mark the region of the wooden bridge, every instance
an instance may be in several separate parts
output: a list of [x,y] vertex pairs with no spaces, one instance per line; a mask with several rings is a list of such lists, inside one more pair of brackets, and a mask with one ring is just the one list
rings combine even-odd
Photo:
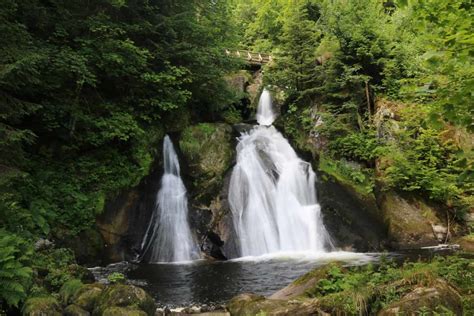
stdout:
[[225,52],[227,56],[238,58],[245,61],[250,64],[252,65],[259,66],[266,64],[272,61],[272,56],[268,54],[262,53],[257,53],[246,50],[230,50],[226,49]]

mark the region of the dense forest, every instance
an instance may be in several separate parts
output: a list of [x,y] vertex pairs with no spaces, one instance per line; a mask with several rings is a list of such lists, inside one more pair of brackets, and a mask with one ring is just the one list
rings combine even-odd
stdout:
[[[58,293],[69,281],[83,278],[88,271],[78,263],[74,245],[81,240],[95,246],[99,237],[95,223],[108,201],[125,189],[135,187],[151,172],[165,134],[181,132],[191,125],[213,122],[239,123],[248,116],[241,101],[248,96],[232,89],[228,78],[247,67],[243,61],[226,56],[225,50],[243,49],[272,55],[272,61],[262,67],[263,83],[272,93],[281,113],[275,124],[299,151],[313,158],[313,165],[323,174],[353,188],[362,199],[374,198],[380,192],[393,192],[423,200],[441,209],[448,226],[447,236],[463,237],[465,242],[474,242],[472,222],[467,221],[474,208],[474,94],[474,6],[470,0],[425,0],[421,1],[343,0],[100,0],[78,1],[39,0],[2,0],[0,7],[0,212],[0,313],[35,315],[27,300]],[[451,258],[449,271],[439,272],[462,289],[465,316],[473,311],[472,261]],[[314,289],[312,297],[345,290],[363,279],[353,275],[343,280],[342,272],[333,268],[334,283]],[[428,270],[442,271],[442,263],[427,263]],[[391,266],[393,279],[400,277]]]

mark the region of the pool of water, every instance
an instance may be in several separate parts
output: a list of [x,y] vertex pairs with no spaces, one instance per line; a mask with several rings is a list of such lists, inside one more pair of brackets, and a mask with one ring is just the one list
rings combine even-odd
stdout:
[[300,276],[312,269],[334,261],[339,261],[349,266],[362,265],[378,260],[379,254],[367,254],[344,252],[335,252],[322,254],[292,253],[281,253],[258,257],[249,257],[223,262],[213,262],[202,260],[186,263],[160,264],[141,264],[135,269],[128,273],[128,277],[147,290],[155,299],[161,305],[172,307],[207,304],[213,306],[223,304],[236,295],[241,293],[250,292],[262,295],[269,295],[284,287]]

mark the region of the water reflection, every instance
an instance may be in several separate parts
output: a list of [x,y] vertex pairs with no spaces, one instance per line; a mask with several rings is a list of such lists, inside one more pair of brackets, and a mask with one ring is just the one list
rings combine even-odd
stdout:
[[143,264],[129,274],[129,278],[146,282],[145,289],[152,294],[159,304],[172,307],[194,304],[206,304],[210,305],[223,304],[238,293],[250,292],[262,295],[270,295],[288,284],[303,274],[316,267],[321,266],[331,261],[341,261],[348,265],[360,265],[377,259],[377,255],[359,254],[340,252],[322,256],[302,256],[292,257],[288,254],[283,253],[270,256],[243,258],[234,261],[220,262],[210,262],[202,260],[187,264]]

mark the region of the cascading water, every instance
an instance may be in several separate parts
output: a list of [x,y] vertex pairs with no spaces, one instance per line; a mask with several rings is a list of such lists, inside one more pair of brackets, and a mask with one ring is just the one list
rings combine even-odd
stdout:
[[249,132],[241,135],[237,148],[237,163],[232,173],[229,191],[229,201],[236,233],[239,240],[242,256],[252,256],[284,251],[297,252],[303,251],[322,252],[332,248],[329,236],[323,224],[320,214],[320,207],[317,202],[315,188],[315,175],[310,164],[300,159],[288,142],[273,126],[264,126],[273,124],[275,117],[272,107],[271,96],[268,91],[264,90],[260,99],[257,114],[257,120],[260,126],[256,126]]
[[260,97],[259,103],[256,116],[257,121],[260,125],[264,125],[268,126],[272,124],[276,117],[272,107],[272,101],[270,92],[268,90],[264,89]]
[[165,136],[163,144],[164,173],[161,180],[161,187],[158,193],[154,212],[143,241],[142,244],[142,257],[147,257],[149,262],[170,262],[189,261],[199,258],[199,250],[192,236],[187,219],[188,213],[187,192],[183,182],[180,176],[180,168],[178,158],[169,136]]

